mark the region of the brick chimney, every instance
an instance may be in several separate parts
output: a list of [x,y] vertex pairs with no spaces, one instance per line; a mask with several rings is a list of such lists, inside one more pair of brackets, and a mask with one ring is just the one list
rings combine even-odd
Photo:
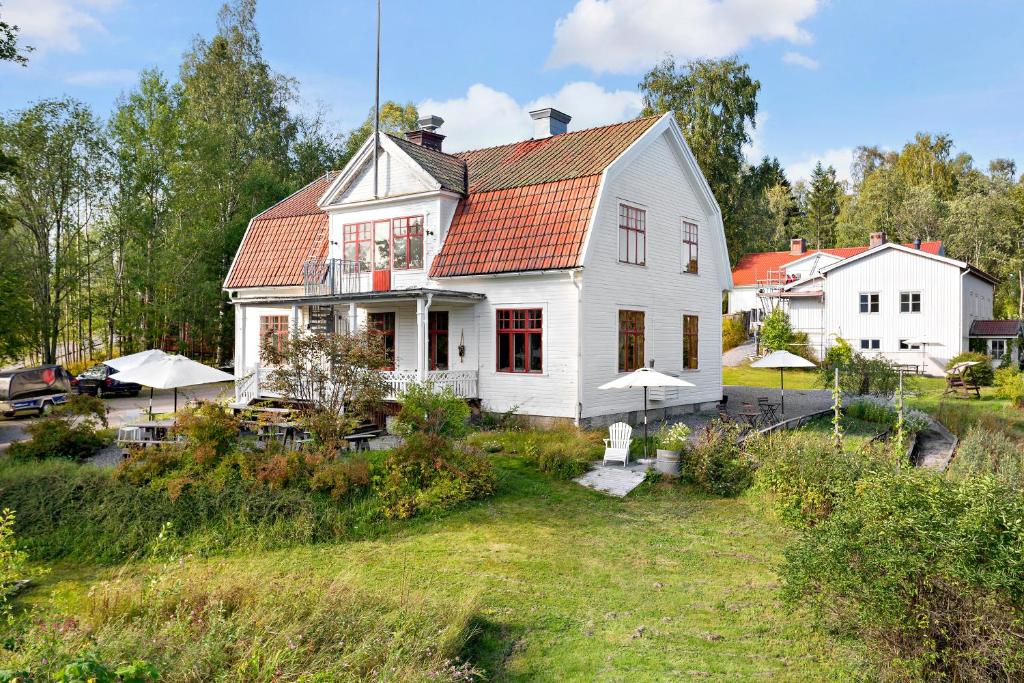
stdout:
[[870,233],[869,242],[869,248],[874,248],[882,245],[887,242],[887,237],[885,231],[881,232],[876,232]]
[[791,238],[790,251],[791,255],[801,255],[806,253],[806,241],[804,237]]
[[405,133],[406,139],[411,142],[438,151],[442,151],[442,143],[445,136],[435,131],[445,122],[441,117],[434,115],[428,115],[417,120],[418,127],[416,130]]

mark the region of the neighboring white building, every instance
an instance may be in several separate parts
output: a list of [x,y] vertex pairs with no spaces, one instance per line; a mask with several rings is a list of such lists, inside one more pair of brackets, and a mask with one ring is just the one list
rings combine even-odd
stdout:
[[442,153],[441,119],[427,116],[407,137],[381,136],[375,192],[372,141],[368,141],[342,172],[320,179],[252,219],[224,285],[235,307],[237,402],[267,395],[259,354],[263,340],[310,329],[339,332],[367,328],[383,336],[394,365],[386,374],[394,398],[408,382],[430,379],[449,386],[486,409],[599,425],[641,409],[641,392],[597,390],[616,375],[651,363],[664,372],[684,375],[696,388],[653,393],[652,408],[669,414],[708,406],[721,399],[721,296],[732,284],[720,210],[671,114],[569,133],[567,115],[550,108],[531,113],[537,125],[534,140],[455,154]]
[[[819,357],[841,337],[865,355],[879,355],[901,364],[916,366],[930,374],[940,374],[950,358],[969,349],[972,323],[992,318],[994,279],[966,263],[945,256],[941,243],[892,244],[886,241],[884,233],[874,233],[868,247],[805,253],[802,240],[795,240],[791,252],[772,252],[771,257],[783,263],[773,263],[753,285],[745,285],[741,298],[731,295],[730,312],[741,310],[754,297],[758,319],[777,305],[788,311],[794,330],[807,333],[809,344]],[[745,282],[754,264],[771,261],[762,255],[750,255],[739,262],[733,276]]]

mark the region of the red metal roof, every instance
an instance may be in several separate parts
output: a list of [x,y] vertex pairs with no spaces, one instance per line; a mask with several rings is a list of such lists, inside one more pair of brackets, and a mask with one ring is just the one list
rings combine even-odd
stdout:
[[329,174],[318,179],[253,218],[246,232],[224,285],[225,288],[240,288],[261,286],[296,286],[302,284],[302,263],[309,258],[321,258],[326,257],[328,216],[317,207],[316,203],[336,174]]
[[1000,337],[1013,338],[1022,334],[1022,327],[1024,323],[1018,320],[976,320],[972,322],[970,330],[970,336],[981,337]]
[[[822,249],[809,249],[803,254],[793,254],[789,250],[783,251],[754,253],[743,256],[733,269],[733,286],[752,286],[757,284],[758,280],[766,279],[770,271],[777,271],[787,264],[815,253],[825,253],[844,259],[855,256],[868,250],[868,246]],[[938,255],[942,252],[942,241],[937,241],[921,242],[921,250],[928,253]],[[914,248],[914,244],[904,244],[909,248]]]

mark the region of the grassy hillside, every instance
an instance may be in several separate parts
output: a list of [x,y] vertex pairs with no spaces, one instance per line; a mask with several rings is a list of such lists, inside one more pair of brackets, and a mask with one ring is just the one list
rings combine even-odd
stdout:
[[[114,568],[64,564],[28,596],[38,610],[77,616],[85,624],[153,583],[153,576],[184,594],[236,595],[238,582],[251,587],[266,577],[265,592],[290,614],[301,601],[283,596],[323,593],[325,586],[344,586],[358,605],[376,595],[380,618],[403,624],[407,637],[422,640],[427,646],[395,652],[384,680],[419,680],[412,672],[437,658],[431,647],[455,649],[495,681],[638,680],[722,679],[735,680],[816,680],[851,677],[860,662],[853,644],[833,641],[812,630],[805,616],[787,612],[778,604],[776,568],[790,533],[770,516],[767,503],[754,494],[734,500],[705,497],[676,486],[654,486],[620,501],[535,472],[518,459],[499,456],[500,490],[495,497],[438,518],[412,521],[371,540],[305,546],[273,552],[224,555],[206,559],[188,557],[166,565],[137,564]],[[200,665],[205,634],[190,623],[162,635],[160,650],[145,645],[155,628],[138,608],[124,608],[139,624],[117,630],[118,616],[108,614],[97,643],[101,652],[146,654],[170,680],[183,680]],[[253,667],[272,653],[251,651],[252,629],[241,629],[239,647],[249,655],[241,670],[212,645],[210,657],[246,673],[248,680],[270,680],[273,667]],[[382,642],[400,642],[348,615],[353,624],[350,647],[381,657]],[[254,611],[246,620],[267,618],[255,598],[234,600]],[[187,667],[178,662],[187,653],[195,660]],[[359,665],[349,652],[349,666]]]

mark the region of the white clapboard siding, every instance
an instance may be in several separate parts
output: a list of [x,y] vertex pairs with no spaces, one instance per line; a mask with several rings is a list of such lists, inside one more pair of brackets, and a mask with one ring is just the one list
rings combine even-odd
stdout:
[[[618,376],[618,313],[619,309],[645,311],[645,349],[648,362],[654,360],[656,370],[678,373],[697,387],[680,389],[674,398],[658,403],[658,408],[721,400],[721,276],[711,221],[670,140],[661,136],[644,149],[605,189],[591,235],[582,278],[582,418],[639,409],[642,395],[639,391],[601,391],[598,387]],[[618,262],[618,214],[620,201],[646,210],[647,254],[645,267]],[[684,313],[699,315],[699,369],[682,371],[682,329]],[[699,275],[683,273],[681,235],[683,219],[699,225]]]

